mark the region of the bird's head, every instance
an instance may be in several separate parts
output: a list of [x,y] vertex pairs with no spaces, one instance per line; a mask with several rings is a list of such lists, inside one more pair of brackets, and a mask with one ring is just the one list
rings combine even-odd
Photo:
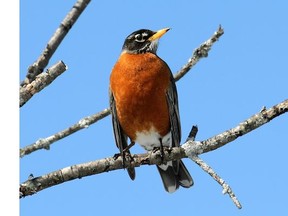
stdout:
[[126,38],[122,48],[122,52],[125,52],[135,54],[150,52],[156,54],[156,53],[158,46],[158,41],[162,35],[163,36],[168,30],[169,32],[170,28],[165,28],[157,31],[153,31],[146,29],[141,29],[136,31],[132,33]]

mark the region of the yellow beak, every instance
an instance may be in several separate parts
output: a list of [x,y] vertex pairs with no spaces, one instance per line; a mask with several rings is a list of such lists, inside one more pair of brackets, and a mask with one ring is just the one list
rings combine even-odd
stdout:
[[163,36],[166,32],[170,30],[170,28],[166,28],[159,30],[153,35],[149,38],[148,39],[149,41],[153,41],[158,39]]

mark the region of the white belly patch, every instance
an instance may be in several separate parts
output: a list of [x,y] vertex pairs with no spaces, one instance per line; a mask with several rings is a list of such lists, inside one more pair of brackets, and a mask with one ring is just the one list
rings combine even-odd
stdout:
[[159,133],[154,130],[156,129],[152,127],[149,131],[136,132],[136,140],[134,140],[142,146],[142,147],[148,151],[152,150],[156,147],[160,147],[160,140],[158,139],[162,138],[162,145],[168,147],[172,146],[171,145],[171,132],[170,132],[163,137],[161,137]]

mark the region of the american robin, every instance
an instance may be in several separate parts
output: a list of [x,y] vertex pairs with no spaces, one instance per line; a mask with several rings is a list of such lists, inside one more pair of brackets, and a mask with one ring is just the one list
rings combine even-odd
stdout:
[[[158,148],[163,151],[163,147],[175,147],[180,145],[181,136],[181,132],[178,103],[177,91],[173,75],[168,65],[156,54],[159,38],[167,32],[170,28],[166,28],[155,32],[147,29],[141,29],[130,34],[125,40],[120,57],[113,67],[110,77],[110,89],[109,89],[113,128],[116,144],[122,154],[126,153],[130,154],[127,141],[128,136],[130,138],[132,145],[136,142],[148,151]],[[165,164],[157,165],[165,190],[171,193],[177,190],[181,186],[185,188],[190,188],[193,184],[193,180],[184,164],[180,159],[176,161],[171,161]],[[135,172],[134,168],[128,168],[128,173],[133,181],[135,178]]]

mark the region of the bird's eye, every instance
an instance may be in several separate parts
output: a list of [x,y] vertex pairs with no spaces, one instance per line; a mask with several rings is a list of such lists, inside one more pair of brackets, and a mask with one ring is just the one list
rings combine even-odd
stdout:
[[142,38],[142,34],[139,34],[135,35],[135,40],[138,42],[142,42],[145,40]]

